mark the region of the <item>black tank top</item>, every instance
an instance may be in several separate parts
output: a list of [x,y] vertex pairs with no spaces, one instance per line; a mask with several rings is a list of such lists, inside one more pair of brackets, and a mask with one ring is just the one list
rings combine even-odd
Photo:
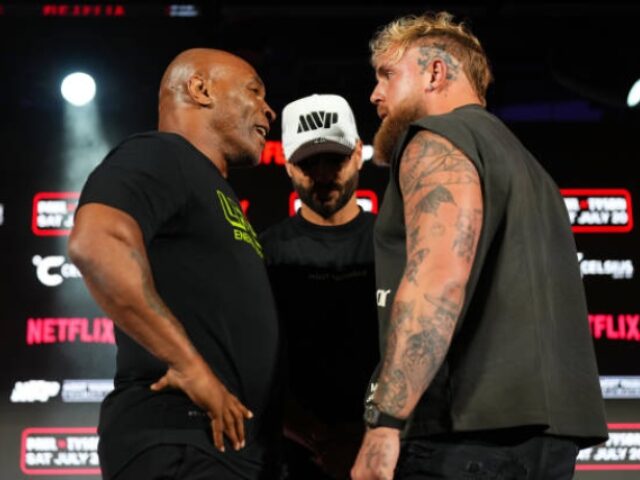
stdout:
[[398,181],[399,160],[405,147],[418,130],[427,129],[448,139],[474,162],[481,179],[484,203],[483,227],[466,291],[466,298],[449,352],[441,369],[414,411],[407,436],[532,426],[545,433],[575,437],[581,446],[602,442],[607,436],[603,402],[599,385],[593,345],[588,326],[586,302],[578,265],[576,249],[565,205],[557,187],[549,175],[500,120],[478,105],[467,105],[444,115],[426,117],[413,123],[397,147],[391,166],[391,177],[376,226],[375,239],[378,310],[381,342],[385,342],[392,302],[406,265],[406,243],[402,196]]

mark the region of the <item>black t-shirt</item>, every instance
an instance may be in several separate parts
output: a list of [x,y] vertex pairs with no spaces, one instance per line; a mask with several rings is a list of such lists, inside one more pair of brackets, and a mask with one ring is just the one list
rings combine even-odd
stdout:
[[347,224],[336,226],[319,226],[306,221],[300,214],[286,219],[263,232],[260,238],[264,248],[269,273],[283,329],[286,348],[289,390],[300,405],[328,424],[343,422],[360,422],[362,418],[364,393],[370,376],[378,361],[373,242],[373,227],[375,215],[361,211],[358,216]]
[[94,202],[112,206],[129,214],[137,221],[143,233],[155,285],[159,295],[182,324],[195,347],[226,387],[256,415],[247,422],[247,447],[237,453],[231,448],[222,456],[213,448],[207,416],[180,391],[151,392],[148,386],[164,374],[167,367],[120,330],[115,329],[118,347],[115,389],[102,404],[100,431],[105,474],[112,474],[143,448],[159,443],[191,443],[209,451],[241,473],[242,478],[255,478],[262,462],[267,462],[267,451],[279,428],[270,410],[277,399],[278,326],[276,312],[262,256],[262,249],[230,186],[211,162],[185,139],[175,134],[152,132],[131,137],[114,149],[90,176],[82,192],[80,205]]

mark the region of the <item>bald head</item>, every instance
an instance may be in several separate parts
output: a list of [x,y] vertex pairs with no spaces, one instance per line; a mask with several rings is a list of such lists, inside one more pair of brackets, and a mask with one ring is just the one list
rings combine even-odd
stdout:
[[228,165],[252,165],[258,162],[271,124],[276,116],[265,100],[266,92],[264,84],[252,66],[242,59],[228,52],[212,49],[197,48],[183,51],[169,64],[162,78],[159,91],[159,115],[158,130],[181,135],[207,156],[225,174]]
[[193,98],[193,85],[189,85],[194,81],[205,82],[209,80],[215,80],[238,68],[254,70],[249,64],[240,58],[228,52],[214,49],[195,48],[184,51],[174,58],[165,71],[161,81],[159,92],[159,105],[161,113],[163,109],[197,103],[199,102]]

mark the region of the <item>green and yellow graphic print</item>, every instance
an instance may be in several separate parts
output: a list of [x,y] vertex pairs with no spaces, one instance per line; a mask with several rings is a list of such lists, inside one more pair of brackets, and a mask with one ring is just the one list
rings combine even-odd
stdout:
[[218,189],[216,192],[225,217],[233,229],[234,240],[243,241],[251,245],[259,257],[263,258],[262,247],[259,242],[256,233],[244,215],[240,206],[230,197]]

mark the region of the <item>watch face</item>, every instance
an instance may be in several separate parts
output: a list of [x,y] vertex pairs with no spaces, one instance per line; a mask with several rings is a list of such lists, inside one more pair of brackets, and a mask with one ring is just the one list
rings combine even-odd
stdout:
[[369,425],[374,425],[376,424],[378,420],[380,415],[380,411],[373,405],[367,405],[365,409],[364,418],[365,422]]
[[373,404],[367,404],[365,408],[364,417],[365,424],[370,428],[384,427],[393,428],[401,430],[405,428],[406,420],[394,417],[390,415],[386,414],[379,410],[377,406]]

